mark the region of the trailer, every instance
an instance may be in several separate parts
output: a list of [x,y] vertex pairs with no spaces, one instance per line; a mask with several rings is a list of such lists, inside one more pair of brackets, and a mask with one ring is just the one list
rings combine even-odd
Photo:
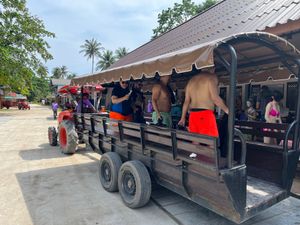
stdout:
[[[235,101],[237,80],[246,74],[252,74],[259,69],[267,71],[280,65],[298,77],[300,65],[300,52],[289,42],[277,36],[268,33],[258,32],[253,32],[233,35],[206,43],[130,64],[126,66],[112,69],[88,76],[73,79],[72,84],[81,86],[88,84],[100,84],[108,86],[122,78],[122,80],[141,80],[146,83],[150,82],[157,76],[171,75],[173,82],[186,81],[203,69],[209,67],[215,67],[217,75],[224,80],[228,79],[229,89],[229,112],[225,140],[221,132],[219,138],[195,134],[184,131],[143,124],[113,120],[98,113],[71,113],[68,122],[72,128],[72,132],[59,132],[59,142],[63,147],[74,141],[74,137],[81,136],[83,141],[95,151],[102,155],[99,164],[99,179],[104,189],[110,192],[119,191],[123,201],[129,208],[136,208],[144,206],[150,199],[152,181],[157,183],[236,223],[241,223],[290,196],[290,192],[299,157],[299,129],[300,105],[298,100],[294,121],[289,124],[273,124],[249,122],[243,123],[235,120]],[[281,145],[275,146],[245,139],[245,134],[249,135],[266,137],[275,137],[283,140]],[[190,153],[196,153],[195,159],[190,157]],[[74,143],[74,152],[78,146]],[[298,78],[298,95],[300,87]],[[292,142],[291,147],[287,144]]]

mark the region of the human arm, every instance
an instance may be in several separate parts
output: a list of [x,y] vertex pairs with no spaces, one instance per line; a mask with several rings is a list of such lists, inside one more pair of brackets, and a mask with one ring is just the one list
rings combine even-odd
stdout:
[[271,108],[271,103],[268,103],[266,106],[264,118],[265,118],[266,122],[269,122],[270,121],[269,116],[269,115]]
[[220,108],[227,114],[229,113],[228,107],[225,104],[222,99],[219,95],[217,87],[218,87],[218,81],[216,76],[209,80],[209,90],[211,97],[212,100],[215,105]]
[[117,104],[129,99],[130,94],[128,94],[124,96],[119,98],[118,97],[113,95],[111,98],[111,100],[113,104]]
[[161,117],[158,107],[158,101],[160,94],[161,89],[159,85],[155,85],[152,89],[152,102],[153,110],[157,113],[157,117],[160,118],[161,118]]
[[191,100],[190,92],[189,89],[189,85],[187,85],[185,96],[185,100],[183,105],[181,118],[179,122],[178,121],[178,125],[183,126],[185,126],[186,118],[187,111],[188,111]]

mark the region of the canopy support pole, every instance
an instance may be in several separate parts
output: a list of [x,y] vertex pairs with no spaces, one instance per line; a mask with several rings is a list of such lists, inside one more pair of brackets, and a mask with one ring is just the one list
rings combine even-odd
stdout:
[[229,107],[228,124],[228,147],[227,158],[228,168],[232,168],[233,167],[233,163],[234,143],[234,138],[235,112],[235,107],[236,87],[236,83],[237,63],[237,55],[235,50],[232,45],[228,44],[224,45],[224,46],[229,52],[231,57],[230,70],[230,77],[229,98],[229,102],[228,109]]
[[295,149],[299,150],[299,130],[300,112],[300,101],[299,103],[300,97],[300,65],[300,61],[298,58],[297,63],[298,67],[298,71],[297,78],[298,76],[297,89],[297,95],[298,99],[297,100],[296,117],[295,120],[298,122],[295,125],[295,130],[293,142],[293,149]]

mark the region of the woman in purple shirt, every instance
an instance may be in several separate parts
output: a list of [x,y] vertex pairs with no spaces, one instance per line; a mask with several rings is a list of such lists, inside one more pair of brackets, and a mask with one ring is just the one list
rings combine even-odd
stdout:
[[[80,99],[77,106],[77,113],[81,113],[81,109],[83,109],[83,113],[87,113],[96,112],[95,108],[94,107],[89,100],[89,94],[85,93],[84,92],[82,102]],[[81,107],[81,102],[83,103],[83,107]]]

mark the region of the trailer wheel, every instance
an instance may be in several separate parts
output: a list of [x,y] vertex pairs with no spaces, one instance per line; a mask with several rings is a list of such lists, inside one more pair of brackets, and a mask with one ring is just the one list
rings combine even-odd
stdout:
[[113,192],[118,191],[118,172],[122,164],[121,158],[120,157],[117,153],[113,152],[108,152],[104,154],[101,157],[99,165],[99,175],[100,181],[104,189],[108,191],[109,192]]
[[61,151],[66,154],[73,154],[77,150],[78,144],[78,136],[76,132],[75,127],[73,122],[68,120],[63,120],[60,124],[58,130],[59,142]]
[[151,194],[151,179],[149,174],[144,164],[139,161],[134,160],[124,163],[121,167],[119,171],[118,179],[118,183],[119,191],[123,201],[128,207],[133,208],[138,208],[144,206],[149,201]]
[[56,127],[49,127],[48,130],[48,136],[49,144],[52,146],[57,146],[57,132],[55,128]]

